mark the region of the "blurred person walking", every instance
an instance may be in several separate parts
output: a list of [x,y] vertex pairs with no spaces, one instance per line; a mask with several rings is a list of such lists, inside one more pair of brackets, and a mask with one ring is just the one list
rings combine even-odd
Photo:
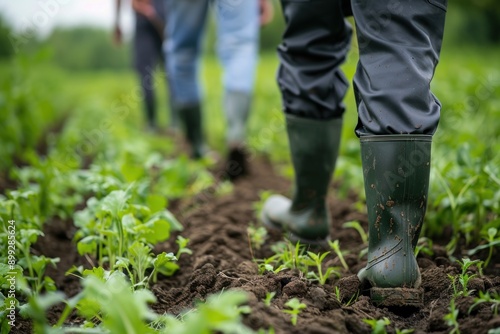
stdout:
[[[134,66],[138,74],[141,85],[143,100],[143,106],[149,131],[156,131],[158,126],[157,121],[157,111],[155,95],[155,89],[154,70],[157,65],[164,62],[163,50],[164,32],[165,26],[164,21],[167,15],[166,0],[131,0],[131,4],[135,15],[135,25],[133,41],[133,52]],[[122,0],[115,0],[116,16],[114,31],[114,42],[119,45],[122,43],[122,33],[120,25],[120,13]],[[175,129],[178,125],[178,117],[173,109],[170,105],[170,128]],[[164,73],[168,90],[170,85]]]
[[167,61],[167,70],[172,86],[173,102],[185,131],[186,136],[191,148],[191,157],[196,158],[202,157],[206,151],[202,117],[202,108],[203,100],[199,76],[199,64],[202,53],[202,42],[210,5],[214,7],[217,27],[217,53],[223,68],[223,86],[224,90],[223,107],[227,123],[226,139],[228,150],[228,160],[236,164],[237,173],[229,176],[233,178],[244,175],[247,171],[245,148],[246,124],[250,112],[258,54],[259,34],[259,23],[264,24],[270,21],[272,16],[272,7],[269,0],[167,0],[167,22],[165,52]]
[[268,227],[286,230],[291,240],[314,245],[323,245],[330,235],[331,216],[326,203],[330,181],[339,151],[343,116],[345,108],[343,101],[349,84],[340,68],[350,48],[352,29],[344,17],[354,15],[359,51],[359,60],[354,79],[354,90],[358,113],[358,123],[354,133],[360,138],[362,163],[369,224],[368,263],[358,274],[359,279],[371,285],[371,299],[381,305],[410,305],[417,306],[422,304],[421,276],[414,252],[425,217],[429,182],[432,136],[436,130],[440,116],[441,105],[429,88],[439,59],[447,5],[446,0],[410,0],[388,1],[348,0],[281,0],[287,28],[278,50],[280,60],[278,83],[281,91],[292,161],[295,172],[295,191],[292,199],[277,195],[266,200],[261,218]]

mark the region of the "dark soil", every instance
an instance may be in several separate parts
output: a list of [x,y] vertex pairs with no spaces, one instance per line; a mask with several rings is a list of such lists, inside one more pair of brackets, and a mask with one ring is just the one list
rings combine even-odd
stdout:
[[[250,162],[250,174],[235,181],[234,193],[218,198],[210,190],[190,200],[178,202],[170,208],[186,228],[180,234],[190,240],[189,248],[193,251],[193,255],[183,255],[179,261],[180,269],[173,277],[162,278],[151,288],[159,301],[151,307],[159,313],[178,314],[194,306],[197,301],[205,300],[208,295],[232,288],[247,291],[252,312],[244,317],[244,323],[254,329],[273,327],[276,333],[371,333],[371,328],[363,320],[388,318],[391,323],[387,328],[389,333],[395,333],[395,329],[415,329],[414,333],[449,333],[451,329],[443,318],[448,312],[453,290],[448,275],[459,274],[460,267],[447,258],[443,245],[433,244],[433,256],[419,255],[418,259],[422,274],[424,297],[424,306],[420,309],[390,309],[377,307],[371,304],[368,292],[361,287],[355,275],[366,263],[366,258],[358,259],[358,252],[365,248],[358,234],[352,229],[341,228],[344,222],[358,220],[367,229],[367,215],[356,210],[357,197],[353,194],[346,199],[339,199],[332,195],[328,199],[332,214],[331,240],[339,239],[341,248],[351,253],[345,256],[350,270],[342,273],[342,279],[333,278],[323,286],[304,278],[298,271],[287,271],[258,275],[258,267],[253,258],[261,259],[272,255],[270,245],[284,239],[280,233],[270,232],[266,243],[259,251],[250,247],[247,231],[248,224],[259,222],[252,205],[259,200],[259,192],[265,189],[290,196],[291,186],[289,181],[277,175],[269,162],[255,159]],[[78,256],[75,246],[71,241],[73,228],[70,222],[56,221],[45,229],[46,236],[38,242],[36,249],[48,256],[61,258],[58,268],[49,270],[48,274],[55,280],[59,289],[71,296],[80,290],[78,279],[63,274],[74,264],[89,265],[86,260]],[[500,327],[500,316],[494,316],[489,304],[482,304],[468,312],[478,291],[500,291],[500,278],[486,271],[485,275],[471,280],[468,287],[475,290],[471,296],[458,298],[456,302],[461,333],[487,333],[489,329]],[[308,306],[300,315],[296,326],[292,326],[289,315],[282,312],[287,301],[295,296]],[[157,246],[155,251],[176,252],[175,236],[170,241]],[[18,321],[21,327],[16,328],[12,333],[30,333],[29,322]],[[325,265],[337,266],[341,263],[332,252],[325,260]],[[276,292],[270,307],[264,305],[263,300],[267,292]],[[343,304],[336,299],[334,292],[336,285],[340,288]],[[49,316],[57,320],[59,309],[55,308]],[[79,321],[76,316],[69,319],[73,324]]]

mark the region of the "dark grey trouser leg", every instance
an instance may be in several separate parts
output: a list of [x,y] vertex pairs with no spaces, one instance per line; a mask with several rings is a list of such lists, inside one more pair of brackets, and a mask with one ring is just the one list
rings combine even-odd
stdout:
[[156,114],[154,70],[159,61],[162,59],[162,39],[155,27],[144,18],[137,17],[136,29],[134,39],[134,61],[136,70],[138,73],[141,85],[144,103],[144,107],[147,120],[150,126],[155,126],[156,122]]
[[360,58],[354,80],[354,87],[359,116],[359,121],[356,131],[357,135],[370,134],[378,135],[389,134],[433,134],[437,127],[440,115],[440,103],[430,90],[430,83],[439,59],[443,33],[447,0],[392,0],[388,1],[352,0],[352,8],[357,30]]
[[348,83],[340,68],[346,57],[350,44],[352,29],[343,17],[348,14],[344,10],[346,1],[334,0],[326,0],[292,1],[282,0],[281,2],[286,24],[283,40],[278,49],[280,61],[280,67],[278,73],[278,82],[282,95],[283,105],[285,112],[297,116],[316,119],[328,119],[341,117],[345,109],[342,102],[348,87]]

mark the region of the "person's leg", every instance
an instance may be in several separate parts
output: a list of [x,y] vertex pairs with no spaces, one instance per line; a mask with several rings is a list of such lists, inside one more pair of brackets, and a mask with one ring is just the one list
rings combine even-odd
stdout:
[[355,96],[358,104],[359,122],[356,130],[358,135],[369,134],[434,134],[438,124],[441,105],[429,89],[439,57],[445,20],[446,0],[409,0],[384,2],[380,1],[353,0],[352,5],[356,24],[360,58],[354,80]]
[[422,293],[418,289],[421,279],[420,272],[413,252],[420,234],[426,209],[430,167],[431,141],[439,120],[440,104],[430,90],[430,83],[439,58],[445,19],[446,0],[406,0],[394,2],[387,2],[352,0],[352,7],[357,29],[360,58],[354,80],[355,95],[358,106],[359,121],[356,131],[360,137],[362,159],[369,224],[369,245],[367,266],[358,273],[358,277],[372,285],[372,300],[383,305],[421,305]]
[[204,147],[204,141],[202,129],[201,97],[199,79],[199,64],[202,47],[202,39],[208,8],[208,0],[168,0],[167,5],[166,44],[165,42],[167,74],[170,80],[173,103],[185,128],[187,138],[192,147],[192,156],[197,159],[203,155]]
[[150,129],[156,128],[156,104],[154,90],[154,79],[153,75],[157,59],[155,31],[151,25],[142,17],[137,17],[136,27],[135,32],[133,46],[134,44],[134,62],[135,68],[139,76],[141,86],[146,119]]
[[281,62],[278,74],[278,82],[281,90],[284,110],[286,114],[287,131],[295,174],[295,188],[293,200],[280,196],[273,196],[265,202],[262,218],[266,225],[288,230],[292,239],[312,244],[325,242],[329,235],[330,216],[326,203],[329,184],[334,168],[339,148],[344,108],[343,101],[348,85],[339,67],[344,61],[350,45],[351,29],[344,18],[343,2],[330,0],[292,1],[281,0],[286,22],[286,30],[278,50]]
[[246,125],[250,111],[258,53],[259,33],[258,0],[232,1],[224,1],[214,0],[217,22],[217,51],[224,70],[223,77],[224,96],[223,107],[227,122],[226,139],[229,151],[229,163],[238,165],[240,173],[236,175],[230,175],[231,178],[236,178],[247,173],[246,156],[244,150],[244,143],[246,136]]
[[[167,60],[164,54],[163,49],[163,45],[165,41],[165,31],[166,27],[165,24],[167,17],[168,13],[166,7],[167,7],[166,0],[153,0],[153,5],[159,18],[157,27],[155,26],[156,30],[155,39],[155,54],[160,62],[163,66],[163,70],[162,74],[164,77],[167,90],[168,105],[169,113],[169,127],[174,133],[179,127],[179,118],[177,110],[174,106],[173,101],[173,95],[171,91],[171,86],[170,77],[166,73],[166,64]],[[163,22],[163,31],[160,26]]]

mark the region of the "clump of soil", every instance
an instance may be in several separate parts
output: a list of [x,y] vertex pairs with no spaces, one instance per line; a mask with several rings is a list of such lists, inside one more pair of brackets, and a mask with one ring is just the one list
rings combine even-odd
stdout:
[[[339,239],[341,249],[350,252],[345,256],[349,267],[349,271],[343,271],[340,279],[331,277],[324,286],[304,278],[300,272],[288,270],[277,273],[260,274],[254,258],[264,258],[272,255],[271,245],[284,239],[280,232],[270,232],[265,245],[259,250],[251,248],[247,232],[247,226],[258,223],[253,204],[259,200],[259,191],[268,190],[287,195],[291,193],[291,183],[274,172],[270,163],[264,160],[253,159],[250,164],[250,174],[237,180],[232,194],[218,197],[209,191],[185,202],[177,203],[172,209],[185,228],[180,235],[190,239],[189,248],[193,251],[193,255],[183,255],[179,261],[180,269],[173,277],[163,277],[151,288],[159,301],[152,306],[156,312],[178,314],[193,307],[197,301],[204,301],[208,295],[232,288],[247,291],[252,312],[244,317],[244,323],[255,330],[273,328],[276,333],[371,333],[371,327],[362,320],[388,318],[391,323],[387,328],[388,333],[395,333],[395,329],[415,329],[414,333],[448,333],[451,328],[443,318],[448,312],[453,289],[448,275],[457,275],[460,269],[457,265],[447,259],[443,246],[435,243],[433,256],[420,254],[418,259],[422,274],[422,287],[424,291],[424,306],[420,309],[392,309],[376,307],[371,303],[368,292],[361,285],[355,274],[366,264],[366,258],[358,259],[359,251],[366,247],[355,230],[342,228],[342,223],[356,219],[367,229],[367,215],[356,210],[357,197],[353,194],[346,199],[335,198],[333,190],[328,202],[332,213],[331,239]],[[61,257],[61,262],[57,270],[50,270],[49,275],[54,278],[59,289],[72,296],[79,289],[77,279],[63,275],[73,264],[86,263],[76,252],[75,246],[71,244],[71,228],[60,222],[47,228],[46,235],[37,246],[45,255]],[[494,316],[489,304],[482,304],[469,311],[479,291],[500,291],[500,276],[485,275],[471,280],[469,288],[474,290],[471,296],[457,298],[456,303],[461,333],[487,333],[489,329],[500,327],[500,316]],[[300,313],[297,325],[292,326],[289,315],[284,313],[285,303],[292,298],[297,298],[308,306]],[[176,252],[175,235],[170,241],[157,246],[155,251]],[[340,261],[332,252],[324,262],[331,266],[340,266]],[[263,301],[268,291],[277,293],[268,308]],[[335,294],[335,287],[339,288],[341,303]],[[13,333],[26,333],[25,329],[17,328]],[[52,316],[57,320],[57,309]],[[73,317],[70,321],[79,321]]]

